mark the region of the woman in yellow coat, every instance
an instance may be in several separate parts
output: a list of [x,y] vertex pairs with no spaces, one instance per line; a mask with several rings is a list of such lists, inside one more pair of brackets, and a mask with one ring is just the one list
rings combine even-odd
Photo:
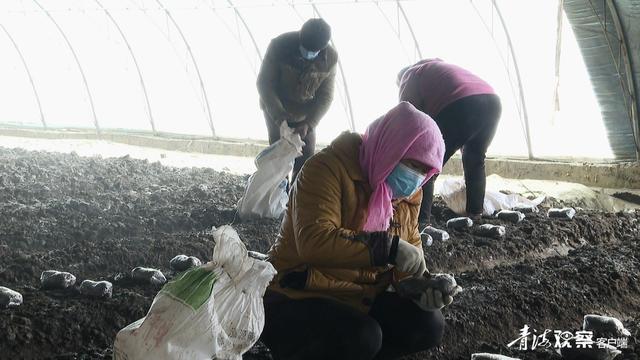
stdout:
[[412,301],[388,290],[393,280],[408,276],[422,276],[426,269],[418,227],[418,216],[422,194],[420,187],[430,178],[441,171],[444,143],[437,125],[429,116],[417,110],[407,102],[402,102],[369,126],[364,135],[345,132],[304,165],[291,192],[288,207],[277,239],[269,252],[270,260],[279,272],[265,295],[265,328],[261,337],[276,360],[293,359],[389,359],[430,348],[440,343],[445,324],[440,309],[452,299],[434,291],[428,293],[429,310],[425,311]]

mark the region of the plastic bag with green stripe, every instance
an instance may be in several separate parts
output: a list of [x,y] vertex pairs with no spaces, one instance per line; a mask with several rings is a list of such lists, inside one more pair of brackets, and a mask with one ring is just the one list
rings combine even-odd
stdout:
[[124,328],[117,334],[114,346],[114,360],[151,359],[203,359],[240,360],[243,353],[250,349],[258,339],[264,327],[264,311],[262,299],[267,286],[276,272],[270,263],[249,257],[246,248],[235,230],[230,226],[224,226],[214,230],[215,246],[212,261],[201,266],[187,270],[165,285],[155,298],[146,316]]

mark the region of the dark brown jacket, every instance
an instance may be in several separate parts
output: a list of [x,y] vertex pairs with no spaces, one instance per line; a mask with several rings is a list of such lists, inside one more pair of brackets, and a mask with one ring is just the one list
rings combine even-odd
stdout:
[[[332,144],[308,160],[303,167],[291,192],[288,205],[278,238],[269,252],[272,263],[278,272],[269,289],[296,299],[315,297],[329,298],[345,303],[363,311],[367,309],[375,297],[389,286],[393,276],[398,279],[407,275],[396,273],[387,264],[390,250],[389,241],[395,235],[422,249],[418,225],[418,214],[423,191],[418,191],[413,197],[393,202],[394,214],[389,232],[377,233],[368,233],[361,231],[366,219],[369,200],[372,191],[359,164],[359,151],[362,139],[359,134],[344,132]],[[298,287],[281,287],[281,280],[291,274],[305,274]]]
[[278,124],[284,119],[294,123],[305,123],[313,129],[328,110],[333,98],[335,75],[338,56],[334,48],[330,45],[323,49],[315,59],[309,61],[302,58],[299,49],[299,31],[284,33],[273,39],[267,50],[258,75],[257,86],[260,97],[261,108],[265,111],[270,118]]

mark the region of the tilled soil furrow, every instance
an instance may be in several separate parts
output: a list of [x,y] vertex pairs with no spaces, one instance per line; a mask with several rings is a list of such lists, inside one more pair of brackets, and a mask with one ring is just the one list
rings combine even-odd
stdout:
[[[24,303],[16,308],[0,310],[0,358],[31,359],[87,359],[110,358],[110,348],[118,330],[145,315],[158,289],[151,285],[135,285],[127,275],[136,265],[159,269],[170,279],[174,274],[169,268],[169,260],[180,253],[209,261],[214,244],[207,231],[212,227],[230,223],[235,220],[235,205],[242,194],[246,178],[206,169],[178,169],[129,158],[105,159],[0,148],[0,284],[23,293]],[[547,218],[545,208],[560,205],[552,198],[543,204],[541,213],[530,214],[519,224],[510,224],[494,218],[478,221],[507,226],[506,237],[497,239],[476,236],[470,231],[452,231],[450,239],[424,248],[430,271],[454,273],[465,290],[444,310],[448,328],[441,347],[409,359],[468,359],[471,352],[486,351],[504,353],[525,359],[558,359],[557,355],[545,351],[525,352],[506,348],[506,344],[516,339],[519,329],[525,324],[537,329],[575,330],[580,327],[583,314],[596,313],[618,316],[633,333],[623,358],[630,359],[639,352],[640,296],[639,284],[640,262],[640,213],[607,213],[579,209],[574,219],[569,221]],[[77,278],[77,285],[84,279],[113,281],[113,297],[109,299],[90,299],[80,294],[77,286],[66,290],[40,290],[40,272],[51,269],[72,272]],[[233,224],[249,249],[265,253],[277,234],[280,222],[276,220],[261,220]],[[434,206],[434,226],[444,229],[446,221],[455,216],[439,200]],[[245,359],[270,359],[268,351],[258,343]]]

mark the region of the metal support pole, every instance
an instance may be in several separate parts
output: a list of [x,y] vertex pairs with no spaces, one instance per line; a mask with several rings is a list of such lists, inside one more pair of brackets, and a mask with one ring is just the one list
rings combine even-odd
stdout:
[[[247,60],[247,62],[251,65],[251,69],[256,77],[258,72],[256,64],[254,64],[254,59],[250,57],[242,43],[240,36],[238,32],[234,32],[219,13],[217,10],[217,8],[204,0],[209,7],[213,13],[220,21],[226,29],[234,38],[241,48],[242,48],[243,54]],[[254,45],[254,51],[256,56],[262,61],[262,55]]]
[[[408,58],[411,58],[408,53],[403,43],[402,43],[399,29],[400,23],[400,12],[398,9],[398,29],[395,28],[392,21],[389,17],[379,5],[380,1],[374,1],[375,5],[386,21],[387,23],[398,39],[399,42]],[[410,32],[413,37],[414,45],[414,49],[416,50],[416,54],[418,54],[419,58],[422,58],[422,54],[417,42],[410,24],[407,25],[410,27]],[[395,5],[399,8],[399,2]],[[414,58],[409,61],[415,61],[416,59]]]
[[557,21],[556,40],[555,63],[555,78],[554,83],[553,102],[552,123],[555,123],[556,114],[560,109],[559,91],[560,83],[561,51],[562,47],[563,13],[563,6],[564,0],[558,0],[557,15]]
[[263,57],[252,32],[250,28],[243,17],[238,9],[232,0],[227,0],[229,4],[233,9],[237,17],[239,18],[248,34],[251,40],[255,50],[261,62],[263,59]]
[[149,99],[147,91],[142,74],[141,75],[141,70],[136,57],[128,40],[123,31],[117,22],[111,14],[102,4],[99,0],[95,0],[95,1],[105,13],[106,15],[116,28],[124,42],[132,59],[138,74],[139,79],[145,100],[148,115],[150,124],[154,135],[157,135],[157,130],[155,126]]
[[160,0],[156,0],[157,3],[166,14],[168,19],[174,26],[177,30],[180,36],[186,47],[188,53],[191,59],[197,74],[203,95],[206,108],[207,112],[208,121],[213,137],[217,137],[213,123],[211,111],[208,98],[202,77],[196,60],[191,49],[191,47],[180,27],[175,20],[168,9],[164,6]]
[[[343,86],[345,90],[345,95],[347,102],[347,107],[350,125],[352,131],[355,131],[355,124],[354,120],[351,100],[346,79],[340,58],[338,56],[338,67],[342,78]],[[316,6],[313,2],[313,0],[310,0],[314,13],[320,18],[322,17]],[[332,38],[331,40],[331,44],[335,49],[335,44]]]
[[421,50],[414,31],[411,23],[408,18],[404,9],[399,0],[396,1],[398,9],[405,21],[408,27],[414,43],[414,45],[419,57],[419,60],[423,58]]
[[40,117],[42,123],[44,128],[47,129],[47,125],[44,117],[41,103],[32,75],[25,59],[20,49],[15,40],[11,35],[3,24],[0,24],[0,26],[6,35],[10,40],[19,56],[27,74],[39,109]]
[[[492,3],[493,6],[491,14],[491,23],[490,25],[485,22],[480,12],[477,8],[472,0],[469,1],[469,2],[482,22],[492,38],[498,52],[498,54],[509,79],[509,83],[513,97],[520,101],[520,105],[517,109],[521,122],[522,128],[527,146],[529,158],[533,158],[531,148],[528,122],[526,112],[526,108],[524,102],[524,97],[522,93],[522,85],[517,67],[515,73],[516,71],[518,85],[518,89],[514,88],[514,87],[509,66],[509,57],[505,59],[497,45],[496,39],[493,33],[493,7],[494,9],[496,4]],[[512,58],[515,54],[509,41],[507,45],[509,47]],[[506,29],[506,25],[502,23],[503,30]],[[508,32],[506,35],[507,39],[510,39]],[[514,59],[514,64],[518,64],[515,58]]]
[[505,22],[500,10],[495,0],[491,0],[494,6],[500,22],[504,32],[506,36],[508,47],[512,57],[517,79],[521,104],[523,111],[523,117],[526,130],[525,134],[526,138],[529,159],[533,159],[533,155],[530,134],[530,128],[529,124],[523,87],[520,73],[516,56],[508,29]]
[[58,31],[65,41],[72,54],[81,75],[88,97],[93,117],[95,129],[99,137],[101,134],[101,130],[98,121],[93,100],[91,93],[84,71],[77,55],[74,49],[65,33],[57,22],[52,16],[37,0],[33,0],[36,5],[40,8],[56,27]]

